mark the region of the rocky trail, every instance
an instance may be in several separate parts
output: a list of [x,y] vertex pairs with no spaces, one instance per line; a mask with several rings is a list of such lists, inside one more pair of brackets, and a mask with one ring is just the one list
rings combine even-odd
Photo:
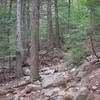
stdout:
[[[52,66],[45,67],[41,67],[40,70],[40,74],[41,80],[35,82],[31,82],[29,66],[28,67],[24,67],[23,69],[25,76],[23,77],[19,80],[16,79],[12,81],[5,83],[1,83],[0,86],[0,100],[100,100],[100,68],[97,67],[98,63],[96,58],[93,56],[87,57],[88,61],[85,61],[80,67],[68,69],[66,62],[64,62],[62,61],[62,57],[57,54],[56,57],[53,57],[55,59],[56,63],[57,64],[52,64]],[[61,63],[58,63],[58,65],[56,59],[57,60],[59,60],[58,58],[60,58]],[[47,61],[45,62],[50,61],[46,59],[45,58],[46,56],[42,59],[44,59]],[[41,60],[41,62],[43,65],[44,63]],[[45,52],[42,52],[43,56]],[[53,56],[55,55],[53,54],[52,54]],[[52,59],[52,55],[51,58]]]

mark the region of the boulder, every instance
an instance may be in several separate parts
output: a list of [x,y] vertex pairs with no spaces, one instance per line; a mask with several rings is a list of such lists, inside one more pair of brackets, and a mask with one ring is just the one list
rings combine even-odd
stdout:
[[55,75],[57,74],[53,75],[49,75],[44,77],[42,81],[42,86],[45,88],[51,86],[58,86],[64,84],[65,84],[65,77],[64,76],[60,74],[61,75]]
[[75,100],[87,100],[87,99],[89,95],[89,90],[87,88],[83,87],[81,89],[80,87],[79,94],[78,92],[75,98]]
[[28,94],[29,93],[32,91],[36,91],[41,89],[41,86],[39,85],[30,84],[26,86],[25,90]]
[[65,96],[65,100],[87,100],[87,99],[89,95],[89,90],[85,87],[78,87],[74,88],[71,88],[67,91]]

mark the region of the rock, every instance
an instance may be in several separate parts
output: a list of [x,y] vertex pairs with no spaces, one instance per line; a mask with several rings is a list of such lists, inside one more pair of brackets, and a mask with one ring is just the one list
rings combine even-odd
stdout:
[[76,95],[77,95],[77,90],[76,89],[70,88],[66,93],[64,97],[65,99],[66,100],[73,100]]
[[47,67],[40,69],[40,72],[44,72],[48,70],[50,70],[50,68],[48,67]]
[[77,75],[75,76],[77,81],[81,81],[81,79],[85,76],[86,72],[84,71],[79,71]]
[[24,79],[26,83],[27,84],[31,83],[31,77],[30,76],[26,76],[25,78],[24,76]]
[[69,71],[72,73],[74,73],[76,70],[76,68],[74,68]]
[[45,89],[47,90],[42,90],[42,93],[43,95],[48,97],[49,95],[49,97],[52,96],[53,92],[54,94],[53,88],[52,90],[50,89]]
[[100,57],[100,52],[96,52],[99,57]]
[[98,89],[98,87],[96,86],[92,86],[92,90],[94,91]]
[[100,89],[96,91],[98,95],[99,94],[100,94]]
[[64,75],[60,74],[54,77],[54,84],[53,85],[55,86],[64,85],[66,80],[65,79]]
[[98,60],[95,55],[90,55],[92,56],[88,56],[87,59],[90,63],[95,63],[97,60],[98,62]]
[[76,76],[79,72],[79,70],[75,68],[74,68],[70,70],[70,73],[74,76]]
[[25,90],[28,94],[29,93],[32,91],[36,91],[41,89],[41,86],[39,85],[30,84],[26,86]]
[[89,94],[89,90],[85,87],[77,87],[75,88],[70,88],[67,92],[65,96],[65,100],[87,100]]
[[68,95],[70,96],[66,95],[68,96],[63,99],[66,100],[73,100],[73,96]]
[[7,93],[7,91],[3,89],[0,89],[0,96],[8,94]]
[[41,83],[38,79],[38,81],[35,81],[34,84],[37,85],[41,85]]
[[65,100],[63,96],[57,96],[58,97],[54,99],[56,100]]
[[20,93],[17,93],[14,98],[14,100],[19,100],[20,98]]
[[95,98],[93,94],[94,93],[90,93],[87,99],[88,100],[95,100]]
[[48,76],[44,77],[44,78],[42,82],[42,86],[45,87],[52,86],[54,82],[54,78],[51,74],[51,76]]
[[20,97],[19,100],[24,100],[24,97]]
[[30,72],[31,73],[29,68],[28,67],[24,67],[23,70],[24,75],[29,76],[30,76]]
[[42,75],[47,75],[52,74],[56,71],[54,70],[50,70],[50,69],[46,71],[39,73]]
[[56,93],[57,93],[61,90],[58,88],[46,88],[48,89],[44,89],[43,88],[42,93],[44,96],[49,96],[49,97]]
[[44,79],[42,81],[42,86],[45,88],[51,86],[58,86],[64,84],[65,84],[65,77],[62,75],[51,75],[44,77]]
[[4,100],[14,100],[14,96],[8,96],[7,99]]
[[75,98],[75,100],[87,100],[87,99],[89,95],[89,90],[87,88],[83,87],[79,90],[79,92]]
[[63,72],[67,70],[68,70],[66,66],[68,64],[65,63],[61,63],[63,64],[59,64],[55,66],[52,67],[56,69],[55,70],[59,72]]
[[20,91],[21,97],[24,97],[26,95],[26,91],[25,90],[21,90],[23,91]]
[[47,53],[47,50],[40,50],[39,53],[41,55],[43,55]]

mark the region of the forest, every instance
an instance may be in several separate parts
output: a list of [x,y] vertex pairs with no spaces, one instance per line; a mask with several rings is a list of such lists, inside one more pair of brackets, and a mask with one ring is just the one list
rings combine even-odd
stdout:
[[100,0],[0,0],[0,100],[100,100]]

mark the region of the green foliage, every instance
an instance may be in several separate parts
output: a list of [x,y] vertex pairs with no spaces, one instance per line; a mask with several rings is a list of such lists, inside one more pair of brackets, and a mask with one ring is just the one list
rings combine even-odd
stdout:
[[[70,48],[71,52],[70,53],[70,57],[67,58],[72,60],[70,60],[71,62],[75,61],[80,60],[83,55],[86,51],[84,47],[84,44],[87,38],[87,36],[92,36],[94,40],[100,43],[100,0],[78,0],[81,2],[77,2],[77,0],[72,0],[70,10],[70,18],[68,18],[68,0],[58,0],[59,21],[60,25],[60,36],[64,38],[65,43],[64,45],[69,48]],[[15,37],[16,29],[16,3],[14,0],[12,4],[11,14],[11,18],[9,19],[8,20],[9,14],[9,6],[6,6],[5,8],[4,4],[0,4],[0,57],[9,56],[9,54],[14,55],[15,55],[16,51],[16,35]],[[41,1],[40,18],[40,25],[39,29],[40,43],[45,43],[47,36],[47,4],[46,0],[42,0],[44,1]],[[30,42],[31,41],[30,23],[29,8],[28,10],[29,5],[29,1],[27,1],[25,0],[24,23],[24,27],[22,35],[23,43],[26,44]],[[53,29],[54,34],[55,32],[55,20],[54,5],[54,1],[52,1],[52,11]],[[25,46],[24,50],[25,52],[27,48]],[[4,1],[3,3],[5,3]]]
[[75,47],[77,48],[72,49],[71,54],[71,58],[74,60],[72,61],[77,61],[81,60],[81,59],[84,54],[84,47],[83,49],[80,45],[80,47]]

